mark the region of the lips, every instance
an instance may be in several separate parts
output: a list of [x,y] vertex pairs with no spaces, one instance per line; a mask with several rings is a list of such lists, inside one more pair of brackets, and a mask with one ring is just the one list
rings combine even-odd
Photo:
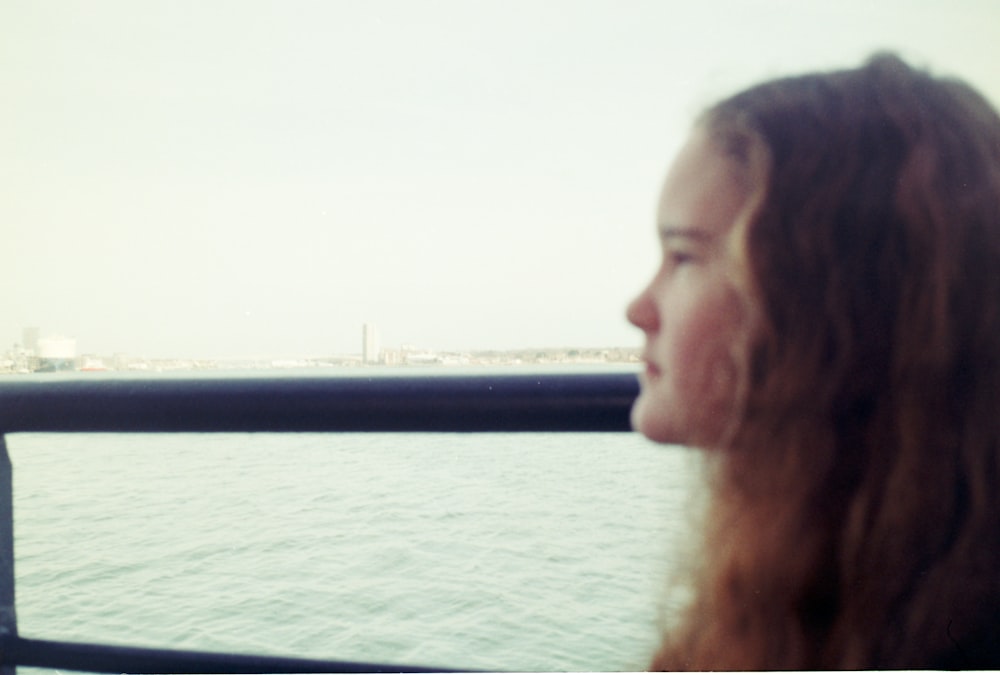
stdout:
[[645,370],[644,372],[647,378],[656,378],[660,376],[661,372],[660,368],[653,362],[646,357],[643,358],[645,365]]

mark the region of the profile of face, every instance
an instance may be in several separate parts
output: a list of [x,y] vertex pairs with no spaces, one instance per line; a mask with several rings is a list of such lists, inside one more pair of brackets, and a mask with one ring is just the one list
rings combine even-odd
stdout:
[[640,375],[641,391],[630,416],[634,428],[653,441],[708,446],[722,438],[734,408],[737,374],[732,348],[746,326],[742,305],[733,284],[733,264],[728,243],[737,218],[750,196],[738,165],[715,147],[705,131],[697,129],[674,161],[660,196],[657,223],[663,258],[653,278],[627,308],[627,319],[645,333],[644,370]]

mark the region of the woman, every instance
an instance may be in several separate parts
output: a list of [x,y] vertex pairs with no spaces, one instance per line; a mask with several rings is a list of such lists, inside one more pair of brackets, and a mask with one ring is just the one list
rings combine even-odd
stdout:
[[878,55],[860,69],[777,80],[754,87],[716,105],[705,114],[668,175],[657,218],[664,261],[649,285],[628,307],[628,319],[646,335],[641,393],[632,413],[634,427],[653,440],[699,446],[709,454],[711,493],[699,570],[686,582],[694,597],[666,637],[652,665],[658,669],[1000,668],[1000,119],[987,102],[967,85],[914,70],[894,56]]

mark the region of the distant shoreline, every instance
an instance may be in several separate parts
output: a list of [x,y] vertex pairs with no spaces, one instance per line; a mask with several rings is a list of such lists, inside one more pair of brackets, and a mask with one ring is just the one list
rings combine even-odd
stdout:
[[437,367],[486,366],[492,367],[537,365],[542,366],[619,364],[637,364],[640,360],[639,349],[613,347],[609,348],[529,348],[513,350],[440,351],[411,349],[401,350],[384,349],[377,360],[365,362],[360,354],[339,355],[305,358],[261,357],[257,358],[225,359],[146,358],[123,355],[106,356],[87,354],[61,363],[54,367],[30,356],[22,359],[7,359],[0,364],[0,375],[13,375],[52,372],[125,372],[133,373],[175,371],[322,369],[327,368]]

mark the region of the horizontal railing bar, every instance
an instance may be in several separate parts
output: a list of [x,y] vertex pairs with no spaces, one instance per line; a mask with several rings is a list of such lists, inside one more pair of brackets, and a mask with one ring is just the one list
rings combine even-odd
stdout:
[[7,637],[0,640],[1,664],[87,672],[147,674],[228,673],[258,674],[263,673],[376,673],[469,672],[417,666],[263,656],[102,645]]
[[629,430],[629,409],[639,390],[635,373],[547,374],[529,375],[325,377],[282,378],[100,379],[0,382],[0,433],[33,432],[256,432],[264,431],[431,432],[621,431]]

